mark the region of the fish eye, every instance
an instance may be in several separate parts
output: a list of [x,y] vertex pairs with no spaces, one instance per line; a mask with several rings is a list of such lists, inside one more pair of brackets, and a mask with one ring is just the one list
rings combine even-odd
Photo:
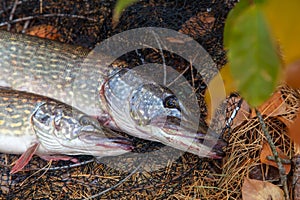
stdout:
[[41,121],[44,123],[48,122],[50,118],[50,116],[49,115],[45,115],[41,117]]
[[91,125],[92,123],[88,118],[87,116],[83,116],[79,119],[79,123],[83,125]]
[[174,95],[170,95],[172,96],[169,96],[165,98],[163,103],[164,105],[164,107],[169,108],[176,108],[180,110],[179,105],[179,103],[177,97]]

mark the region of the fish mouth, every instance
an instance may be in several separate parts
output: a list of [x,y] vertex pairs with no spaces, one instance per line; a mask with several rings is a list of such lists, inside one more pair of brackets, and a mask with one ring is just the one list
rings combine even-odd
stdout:
[[191,123],[186,122],[182,123],[180,118],[175,117],[171,116],[166,116],[168,117],[162,116],[156,116],[156,117],[152,119],[150,125],[153,126],[161,128],[163,131],[171,135],[172,135],[185,138],[190,138],[192,139],[197,138],[202,139],[207,135],[202,133],[197,132],[197,130],[196,125],[194,125]]
[[197,155],[201,157],[207,157],[217,159],[223,158],[224,154],[223,149],[227,144],[219,135],[212,131],[207,131],[204,133],[198,131],[198,126],[193,125],[190,123],[181,123],[180,120],[174,118],[170,118],[170,120],[165,118],[158,117],[151,121],[150,127],[151,126],[155,128],[153,132],[157,140],[169,146],[179,149],[183,151],[192,153]]
[[120,148],[124,150],[129,151],[133,150],[134,148],[132,144],[132,141],[126,138],[107,138],[107,140],[109,144],[107,146],[106,142],[102,143],[104,142],[96,144],[96,146],[99,146],[111,148]]
[[182,150],[188,152],[195,154],[201,157],[207,157],[211,158],[218,159],[222,158],[224,156],[224,152],[223,149],[227,144],[224,140],[216,135],[210,134],[206,134],[198,132],[191,133],[191,132],[183,128],[179,130],[174,131],[174,129],[172,129],[164,128],[163,130],[169,143],[174,143],[175,145],[174,147]]

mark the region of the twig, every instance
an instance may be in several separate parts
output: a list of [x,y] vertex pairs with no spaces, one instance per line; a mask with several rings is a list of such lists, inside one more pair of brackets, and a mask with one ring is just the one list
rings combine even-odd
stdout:
[[[291,160],[280,158],[279,158],[282,164],[291,164]],[[276,161],[274,157],[275,156],[267,156],[267,159],[271,161]]]
[[9,23],[7,27],[7,31],[10,31],[11,27],[11,24],[10,23],[13,19],[14,14],[16,10],[18,4],[18,0],[15,0],[14,4],[9,17]]
[[40,172],[44,170],[46,170],[36,179],[35,180],[35,181],[39,179],[44,175],[46,174],[48,170],[52,163],[52,160],[50,160],[46,166],[41,169],[40,169],[29,176],[20,184],[20,186],[24,185],[24,184],[28,179],[29,181],[29,178],[33,177]]
[[0,23],[0,27],[3,26],[5,26],[11,24],[20,22],[34,19],[42,17],[67,17],[74,18],[83,19],[95,22],[99,21],[96,19],[91,18],[79,15],[60,14],[42,14],[44,15],[30,16],[17,19],[7,22]]
[[262,130],[269,144],[273,154],[275,160],[278,166],[279,171],[280,175],[280,180],[284,190],[285,198],[286,200],[290,200],[289,195],[289,193],[287,185],[287,177],[285,173],[285,170],[282,163],[275,146],[269,133],[260,112],[256,109],[255,110],[257,115],[260,123],[262,127]]
[[167,83],[169,84],[165,86],[168,88],[173,84],[180,78],[184,76],[183,75],[189,68],[190,67],[185,67],[187,68],[172,81],[173,82]]
[[152,32],[155,39],[158,45],[162,59],[163,62],[164,72],[163,71],[164,76],[163,81],[163,85],[166,85],[167,73],[166,67],[166,63],[163,51],[161,44],[160,38],[159,38],[157,34],[153,31],[154,32]]
[[[300,156],[297,152],[293,157],[293,163],[294,167],[293,172],[293,187],[294,195],[294,199],[300,199],[300,178],[299,180],[300,174]],[[299,147],[296,147],[299,145],[295,145],[295,149]]]
[[[0,10],[0,15],[9,10],[12,9],[13,6],[15,6],[15,4],[12,6],[10,6],[2,10]],[[17,5],[19,5],[23,3],[23,2],[27,2],[27,0],[22,0],[24,1],[18,1]]]

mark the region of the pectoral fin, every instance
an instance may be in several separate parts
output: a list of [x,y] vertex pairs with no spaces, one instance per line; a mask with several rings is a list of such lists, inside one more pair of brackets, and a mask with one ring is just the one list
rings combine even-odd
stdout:
[[28,164],[32,157],[35,153],[39,146],[39,143],[34,143],[33,145],[26,150],[16,162],[12,169],[11,168],[10,174],[14,174],[20,171]]

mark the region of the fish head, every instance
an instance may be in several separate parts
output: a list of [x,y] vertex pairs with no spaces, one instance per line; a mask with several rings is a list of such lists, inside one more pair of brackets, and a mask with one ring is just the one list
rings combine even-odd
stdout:
[[136,124],[143,126],[151,124],[155,124],[157,125],[161,124],[165,124],[166,120],[170,120],[174,123],[179,125],[184,111],[182,111],[183,107],[177,97],[168,88],[152,83],[146,83],[148,84],[143,84],[136,88],[132,91],[129,97],[129,109],[130,115]]
[[86,155],[91,155],[97,157],[110,156],[114,156],[129,152],[132,148],[130,140],[125,138],[110,130],[99,125],[98,121],[95,118],[88,116],[81,112],[65,104],[47,103],[38,107],[32,116],[32,122],[33,128],[42,147],[46,150],[48,154]]
[[173,91],[162,84],[143,78],[137,73],[126,70],[122,70],[109,78],[104,86],[103,92],[108,109],[114,121],[120,129],[133,136],[148,140],[157,141],[169,146],[185,151],[193,153],[202,157],[209,157],[218,158],[222,153],[221,148],[215,148],[215,144],[226,144],[216,135],[206,135],[207,128],[201,133],[198,132],[199,124],[199,118],[193,114],[191,108],[176,95]]
[[[143,84],[133,90],[129,97],[129,113],[131,118],[135,123],[138,130],[144,133],[149,134],[158,141],[181,150],[190,152],[203,157],[219,158],[223,153],[221,149],[226,144],[214,134],[207,134],[198,132],[198,120],[189,120],[193,115],[185,104],[181,102],[179,98],[168,88],[162,85],[154,83],[149,83]],[[202,128],[207,132],[208,127]]]

